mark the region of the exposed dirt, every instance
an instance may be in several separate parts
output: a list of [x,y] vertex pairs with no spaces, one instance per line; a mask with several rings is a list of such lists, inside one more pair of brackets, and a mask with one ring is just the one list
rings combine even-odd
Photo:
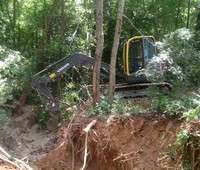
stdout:
[[[125,120],[121,120],[117,117],[103,121],[98,121],[95,127],[89,132],[88,143],[88,147],[87,170],[106,170],[125,169],[129,170],[134,169],[162,169],[166,167],[175,167],[177,162],[170,157],[163,157],[167,151],[169,143],[172,143],[178,133],[181,121],[176,120],[164,119],[158,119],[155,117],[151,117],[133,116],[135,117],[130,117]],[[36,165],[39,169],[53,169],[57,170],[66,169],[79,169],[83,166],[84,158],[85,135],[83,129],[91,120],[80,117],[76,117],[71,125],[69,132],[67,131],[68,127],[64,126],[58,131],[61,136],[61,143],[51,152],[37,162]]]
[[[122,119],[119,115],[110,115],[105,121],[98,120],[94,127],[89,131],[87,140],[88,152],[86,167],[87,170],[144,170],[158,170],[171,168],[177,169],[181,169],[180,164],[180,159],[175,159],[170,153],[172,152],[169,144],[173,143],[180,129],[181,121],[177,119],[159,118],[157,116],[153,115],[144,116],[144,114],[128,116],[126,119]],[[1,133],[0,144],[9,154],[19,159],[26,157],[27,163],[29,163],[34,170],[80,170],[84,162],[85,142],[86,134],[83,130],[94,118],[88,118],[81,116],[80,112],[74,116],[71,122],[64,123],[57,131],[53,132],[46,130],[39,130],[38,125],[34,124],[34,115],[31,107],[26,107],[24,114],[14,119],[12,118],[11,123],[2,129]],[[147,101],[140,101],[137,104],[149,105]],[[7,164],[0,162],[0,167],[5,167]]]

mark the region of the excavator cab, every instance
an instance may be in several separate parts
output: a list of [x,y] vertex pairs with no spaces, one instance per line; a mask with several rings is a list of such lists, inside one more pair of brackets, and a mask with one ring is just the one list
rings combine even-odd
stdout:
[[154,43],[155,45],[155,40],[153,36],[138,36],[130,38],[124,45],[123,50],[123,62],[124,72],[127,78],[127,81],[131,83],[138,83],[147,82],[147,78],[144,76],[138,76],[136,75],[139,70],[144,69],[146,68],[148,64],[156,53],[156,49]]

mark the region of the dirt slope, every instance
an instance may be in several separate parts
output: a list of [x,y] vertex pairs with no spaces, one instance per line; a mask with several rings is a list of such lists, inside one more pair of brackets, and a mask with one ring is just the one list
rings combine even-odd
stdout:
[[[124,120],[121,120],[115,116],[104,121],[97,121],[97,123],[89,133],[88,144],[87,170],[118,170],[146,169],[144,170],[153,169],[166,169],[170,167],[178,168],[177,162],[173,158],[166,154],[168,150],[168,145],[176,139],[176,135],[179,131],[181,122],[175,119],[169,119],[165,118],[159,119],[155,117],[132,116]],[[65,170],[72,169],[79,170],[83,165],[85,138],[83,130],[92,119],[88,119],[83,117],[76,117],[70,126],[66,125],[59,129],[60,141],[57,147],[36,163],[37,169],[48,170]]]
[[[88,138],[88,155],[85,169],[90,170],[158,170],[172,168],[181,169],[179,157],[174,158],[173,153],[169,146],[176,138],[176,136],[180,129],[181,121],[177,119],[161,118],[154,115],[149,116],[144,116],[144,114],[138,114],[140,115],[129,116],[126,118],[115,115],[111,115],[102,121],[98,119],[95,126],[89,131]],[[51,132],[47,130],[39,130],[37,124],[35,124],[33,109],[29,106],[24,108],[24,113],[20,116],[11,118],[11,123],[1,129],[0,146],[13,156],[19,159],[24,159],[35,170],[80,170],[84,162],[85,142],[86,134],[82,131],[90,122],[97,118],[88,118],[78,112],[71,122],[65,122],[57,131]],[[13,167],[3,161],[0,161],[0,168],[14,169]],[[137,104],[141,104],[145,107],[149,103],[146,101],[137,101]],[[55,126],[50,123],[50,127],[52,128]]]

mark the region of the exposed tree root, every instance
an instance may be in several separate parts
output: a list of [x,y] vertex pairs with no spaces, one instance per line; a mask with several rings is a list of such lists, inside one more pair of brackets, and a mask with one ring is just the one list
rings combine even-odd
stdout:
[[81,169],[79,170],[84,170],[86,166],[87,158],[88,154],[87,150],[88,146],[87,147],[88,135],[89,130],[90,132],[91,127],[95,125],[97,121],[96,120],[92,120],[94,121],[90,122],[90,124],[88,124],[88,126],[82,130],[86,133],[85,142],[85,146],[84,159],[84,163]]
[[9,155],[4,149],[0,147],[0,154],[1,152],[0,158],[1,160],[19,169],[20,170],[33,170],[31,167],[21,160],[20,160]]

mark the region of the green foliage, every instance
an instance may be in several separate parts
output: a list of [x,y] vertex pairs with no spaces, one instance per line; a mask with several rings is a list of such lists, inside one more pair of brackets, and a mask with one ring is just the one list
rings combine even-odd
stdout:
[[108,96],[107,98],[107,96],[103,95],[101,98],[100,102],[96,104],[95,108],[92,107],[92,106],[87,110],[86,114],[89,116],[96,116],[101,119],[104,119],[111,111],[111,106],[107,101]]
[[[158,55],[153,58],[149,64],[149,66],[146,70],[142,70],[141,73],[145,73],[150,81],[154,81],[159,82],[166,81],[170,83],[174,86],[178,86],[181,84],[192,86],[195,85],[197,86],[200,85],[200,56],[198,51],[196,50],[195,45],[193,39],[192,40],[193,35],[189,30],[182,28],[184,29],[179,29],[165,36],[165,38],[162,43],[160,42],[156,43],[159,50],[160,51]],[[162,68],[162,70],[158,71],[158,68]]]
[[[199,136],[199,132],[196,128],[196,132],[193,128],[195,128],[195,124],[189,121],[187,121],[182,125],[181,129],[182,130],[178,133],[177,138],[174,144],[175,147],[179,154],[182,154],[182,165],[184,170],[189,170],[195,168],[193,167],[197,167],[196,164],[197,163],[192,161],[198,160],[197,161],[199,160],[199,156],[198,152],[200,149],[198,137]],[[192,152],[196,152],[197,154],[196,156],[192,156]]]
[[183,115],[182,117],[187,120],[195,119],[199,119],[200,117],[200,96],[197,94],[193,94],[195,93],[191,94],[188,98],[185,99],[185,105],[187,108],[187,109],[184,113],[183,111]]
[[154,86],[150,87],[149,86],[148,92],[148,96],[151,102],[151,107],[156,110],[159,115],[163,115],[164,113],[167,109],[167,108],[170,104],[168,96],[164,95],[160,90],[158,87]]
[[108,100],[108,96],[104,95],[101,97],[101,101],[98,103],[97,103],[95,108],[91,107],[87,110],[86,114],[89,116],[96,116],[101,119],[103,119],[108,115],[112,113],[121,115],[122,116],[127,113],[134,114],[139,112],[140,108],[139,106],[131,104],[132,103],[127,104],[123,103],[121,97],[116,95],[114,96],[114,100],[112,105],[111,105],[107,102]]
[[72,112],[68,111],[61,111],[61,118],[66,121],[70,120],[72,115]]
[[173,81],[175,75],[175,77],[185,81],[190,85],[200,85],[200,65],[199,60],[200,62],[200,56],[198,51],[196,50],[193,35],[190,31],[184,28],[183,29],[179,29],[165,36],[163,43],[160,47],[161,53],[160,59],[162,64],[166,67],[166,70],[165,75],[167,80],[169,80]]
[[75,88],[75,84],[71,82],[72,83],[68,83],[65,88],[64,91],[63,95],[61,96],[63,96],[63,100],[67,102],[77,102],[79,100],[79,96],[78,95],[74,89]]
[[23,86],[23,84],[27,78],[28,76],[28,72],[26,72],[26,68],[27,68],[29,64],[28,62],[19,52],[11,50],[3,46],[0,46],[0,101],[3,103],[9,100],[12,100],[16,98]]
[[6,114],[6,110],[0,109],[0,124],[1,126],[4,125],[9,122],[9,119]]
[[110,111],[114,112],[112,113],[117,112],[121,114],[128,113],[132,114],[139,113],[139,111],[142,109],[137,105],[132,104],[134,103],[124,103],[122,97],[120,95],[116,95],[115,94],[114,99],[112,106],[112,110]]
[[150,87],[148,91],[148,96],[151,102],[151,107],[156,110],[156,111],[158,115],[175,116],[182,118],[187,120],[196,119],[200,118],[200,97],[198,94],[194,93],[182,94],[182,91],[185,89],[177,91],[173,91],[167,95],[163,94],[161,89],[157,88],[153,86],[154,87]]
[[45,107],[40,106],[38,107],[36,107],[34,111],[35,115],[36,115],[36,119],[40,127],[40,128],[44,128],[46,125],[46,124],[48,121],[50,117],[49,113],[47,113],[47,111],[43,108]]
[[91,72],[84,68],[80,68],[76,67],[72,69],[65,75],[64,82],[65,82],[62,94],[62,100],[66,102],[76,102],[76,103],[82,100],[85,101],[89,98],[91,98],[91,94],[92,88],[90,85],[92,81],[91,79],[92,77],[92,72]]
[[197,119],[199,119],[200,117],[200,106],[194,109],[190,109],[189,111],[183,113],[183,118],[186,118],[186,120]]

